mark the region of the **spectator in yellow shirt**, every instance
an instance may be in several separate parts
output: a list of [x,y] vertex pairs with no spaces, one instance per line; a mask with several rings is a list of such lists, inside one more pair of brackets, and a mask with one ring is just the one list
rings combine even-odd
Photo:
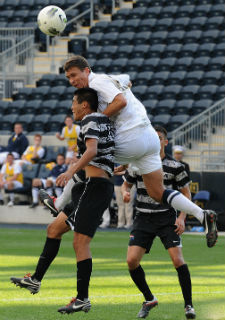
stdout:
[[34,137],[34,144],[30,146],[28,146],[26,150],[24,152],[19,163],[20,165],[27,164],[34,164],[35,162],[35,160],[43,158],[45,151],[43,147],[41,147],[42,136],[40,134],[36,134]]
[[[14,161],[14,157],[12,153],[8,153],[6,160],[6,162],[2,167],[0,174],[0,200],[3,205],[3,199],[2,195],[1,190],[2,189],[12,190],[16,188],[22,188],[23,186],[23,178],[22,169],[20,165]],[[10,200],[8,204],[8,206],[13,206],[14,202],[14,194],[15,193],[11,192],[9,194]]]
[[66,164],[69,165],[72,161],[76,161],[77,151],[78,150],[77,145],[77,140],[80,130],[80,126],[73,123],[73,119],[72,116],[68,115],[67,115],[65,119],[65,125],[62,130],[61,134],[58,132],[57,131],[56,136],[59,140],[63,140],[66,139],[68,147],[67,146],[66,160]]

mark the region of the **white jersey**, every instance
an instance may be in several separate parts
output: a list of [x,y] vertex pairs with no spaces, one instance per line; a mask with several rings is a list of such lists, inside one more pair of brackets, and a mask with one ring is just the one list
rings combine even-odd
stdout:
[[134,96],[128,85],[130,81],[129,75],[126,74],[122,75],[116,75],[96,74],[91,72],[89,76],[89,87],[94,89],[98,92],[99,106],[99,111],[102,112],[107,108],[108,104],[110,104],[118,94],[123,94],[127,101],[126,107],[119,111],[119,113],[111,118],[115,125],[116,131],[116,140],[121,140],[121,134],[129,130],[140,127],[147,127],[150,123],[144,105]]

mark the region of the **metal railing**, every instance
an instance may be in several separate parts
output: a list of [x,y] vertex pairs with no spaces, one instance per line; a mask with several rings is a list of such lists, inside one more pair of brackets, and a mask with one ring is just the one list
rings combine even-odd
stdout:
[[181,145],[186,147],[186,160],[191,164],[191,170],[200,171],[217,171],[224,170],[225,148],[225,99],[221,100],[177,129],[173,131],[171,141],[172,145]]
[[0,28],[0,46],[1,50],[0,55],[0,98],[9,98],[12,96],[13,92],[24,86],[24,85],[32,82],[33,76],[33,59],[35,47],[34,40],[34,28]]

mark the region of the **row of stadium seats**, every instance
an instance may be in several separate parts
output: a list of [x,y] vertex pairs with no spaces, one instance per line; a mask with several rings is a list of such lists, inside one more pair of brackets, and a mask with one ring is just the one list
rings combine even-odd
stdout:
[[47,85],[45,86],[41,86],[36,88],[32,88],[26,87],[19,89],[19,91],[14,94],[13,97],[14,100],[37,100],[35,99],[42,100],[46,99],[48,100],[52,99],[61,100],[72,100],[72,99],[74,95],[75,88],[70,86],[71,87],[67,87],[63,85],[51,87]]
[[124,8],[119,10],[114,14],[112,18],[113,20],[122,19],[134,19],[138,18],[147,19],[152,19],[175,18],[182,18],[186,17],[193,18],[202,17],[206,17],[211,18],[209,17],[223,16],[225,12],[224,4],[223,0],[221,0],[221,3],[217,4],[216,1],[212,1],[208,4],[203,4],[201,0],[199,4],[195,1],[192,0],[190,4],[186,4],[185,1],[181,1],[175,0],[175,3],[172,5],[169,4],[169,1],[166,1],[165,6],[154,6],[154,2],[148,0],[144,3],[141,1],[136,1],[134,9],[130,9]]
[[179,30],[190,31],[194,30],[207,31],[213,29],[223,30],[224,20],[224,14],[223,16],[209,17],[211,18],[203,17],[192,18],[187,17],[177,18],[176,19],[170,18],[164,18],[160,19],[152,18],[151,19],[143,17],[144,18],[128,19],[124,20],[123,18],[121,19],[113,20],[112,23],[105,21],[98,22],[97,24],[90,29],[91,33],[102,32],[129,32],[133,31],[134,32],[149,31],[153,32],[160,31],[175,31]]
[[[203,5],[212,4],[212,0],[194,0],[196,1],[190,0],[150,0],[152,1],[146,0],[139,0],[133,5],[136,7],[142,7],[140,6],[149,7],[153,7],[158,6],[162,8],[168,6],[180,5],[181,6],[185,5],[190,6],[188,5],[193,5],[193,1],[196,5]],[[213,4],[224,4],[223,0],[213,0]]]

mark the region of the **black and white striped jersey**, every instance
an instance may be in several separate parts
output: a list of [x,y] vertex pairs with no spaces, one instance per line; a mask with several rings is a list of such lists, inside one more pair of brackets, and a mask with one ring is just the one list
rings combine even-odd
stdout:
[[106,171],[111,177],[114,169],[114,155],[115,145],[114,141],[115,137],[115,132],[114,127],[112,123],[108,117],[102,114],[98,113],[92,113],[85,116],[82,120],[80,124],[80,133],[78,139],[78,147],[80,155],[81,155],[85,152],[86,148],[85,139],[90,138],[97,139],[98,141],[97,155],[89,162],[89,164],[102,169]]
[[[169,208],[171,213],[171,207],[168,205],[161,204],[157,202],[153,199],[149,197],[142,178],[138,171],[133,170],[131,166],[126,172],[124,176],[125,180],[130,184],[135,184],[137,188],[137,192],[136,205],[137,211],[144,213],[164,212],[167,213]],[[167,154],[162,161],[164,176],[164,184],[167,189],[171,189],[178,190],[186,186],[190,181],[183,165],[168,155]]]

